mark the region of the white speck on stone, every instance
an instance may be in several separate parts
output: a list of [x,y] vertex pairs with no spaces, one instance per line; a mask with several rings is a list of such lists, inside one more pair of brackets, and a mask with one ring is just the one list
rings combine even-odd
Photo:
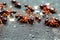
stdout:
[[39,13],[41,11],[35,10],[35,13]]
[[34,6],[34,9],[38,9],[40,7],[38,6]]
[[49,9],[54,10],[54,8],[52,7]]
[[14,6],[9,6],[11,8]]
[[21,5],[19,2],[18,5]]
[[51,4],[49,3],[44,4],[48,6]]
[[60,40],[58,37],[54,37],[54,40]]
[[15,1],[17,0],[12,0]]
[[34,37],[36,35],[29,34],[30,37]]
[[57,15],[60,16],[60,14]]
[[40,15],[43,16],[43,14],[44,13],[40,12]]
[[29,34],[29,36],[32,36],[32,34]]
[[11,22],[15,21],[15,18],[9,18],[10,23]]
[[34,35],[31,36],[34,37]]
[[14,28],[16,28],[16,25],[14,25]]

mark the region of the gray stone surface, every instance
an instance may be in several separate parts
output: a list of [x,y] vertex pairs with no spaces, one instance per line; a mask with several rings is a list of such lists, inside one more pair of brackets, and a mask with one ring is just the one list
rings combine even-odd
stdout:
[[[42,19],[41,23],[35,23],[34,25],[20,24],[16,22],[8,22],[8,25],[4,26],[5,27],[0,27],[0,40],[60,40],[60,28],[55,28],[49,27],[44,25],[44,19]],[[60,19],[60,0],[18,0],[16,1],[21,2],[23,8],[23,6],[26,2],[27,3],[32,6],[43,4],[47,2],[52,3],[52,4],[57,10],[57,14],[54,14],[53,16]],[[11,7],[11,3],[10,0],[0,0],[0,2],[7,2],[8,6],[8,9],[10,5]],[[23,14],[24,12],[24,8],[20,9],[17,9],[13,7],[12,10],[17,10],[18,12],[22,11]],[[7,8],[6,7],[6,9],[7,9]]]

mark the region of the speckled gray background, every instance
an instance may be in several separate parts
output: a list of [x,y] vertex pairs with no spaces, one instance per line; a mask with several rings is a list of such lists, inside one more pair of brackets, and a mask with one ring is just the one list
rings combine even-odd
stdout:
[[[23,24],[19,24],[16,22],[8,22],[8,25],[4,26],[5,27],[0,27],[0,40],[60,40],[60,28],[55,28],[49,27],[44,25],[44,19],[40,22],[42,23],[35,23],[35,24],[31,26],[32,25]],[[57,14],[52,15],[57,18],[60,18],[60,0],[17,0],[17,1],[22,3],[22,8],[24,4],[27,3],[32,6],[33,6],[46,3],[46,2],[50,2],[54,4],[52,4],[57,10]],[[11,7],[11,3],[10,0],[0,0],[0,2],[7,2],[8,6],[8,9],[10,5]],[[23,14],[24,12],[24,8],[20,9],[17,9],[13,7],[12,10],[17,10],[18,12],[22,11]]]

